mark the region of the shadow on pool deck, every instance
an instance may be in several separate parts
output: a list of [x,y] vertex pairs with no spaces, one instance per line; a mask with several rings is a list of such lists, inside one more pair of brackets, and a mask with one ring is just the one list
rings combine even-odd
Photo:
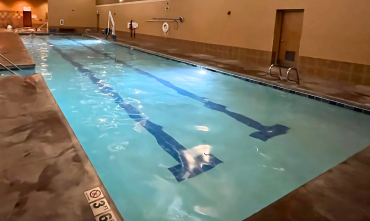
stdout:
[[83,192],[98,186],[104,191],[106,198],[115,212],[117,217],[119,216],[115,207],[94,169],[42,78],[37,84],[37,92],[24,86],[22,77],[14,76],[0,76],[0,191],[0,220],[19,221],[48,220],[59,221],[91,221],[95,219]]

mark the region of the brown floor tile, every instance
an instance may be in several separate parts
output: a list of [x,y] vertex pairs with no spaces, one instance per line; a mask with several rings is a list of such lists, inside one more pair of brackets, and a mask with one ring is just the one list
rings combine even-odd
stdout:
[[326,69],[328,68],[328,60],[323,59],[315,58],[316,62],[316,66],[319,68]]
[[353,64],[352,67],[352,74],[360,75],[365,74],[365,67],[367,66],[360,64]]
[[362,85],[370,86],[370,75],[365,75],[367,76],[363,76],[362,83]]
[[37,91],[24,87],[24,79],[17,76],[0,76],[0,94],[8,99],[0,99],[0,213],[0,221],[33,221],[37,220],[70,221],[89,221],[96,220],[84,195],[84,191],[100,186],[114,211],[118,212],[113,203],[73,132],[55,101],[42,77],[38,75]]
[[307,57],[303,56],[300,56],[299,64],[302,65],[307,65],[308,60]]
[[339,68],[340,62],[338,61],[329,60],[328,63],[328,69],[333,70],[338,70]]
[[352,68],[352,64],[347,62],[340,62],[339,69],[341,71],[342,71],[350,73]]
[[370,65],[366,65],[365,68],[365,74],[369,76],[370,76]]
[[350,77],[350,81],[355,84],[361,84],[363,79],[363,75],[361,74],[356,74],[352,73]]
[[350,74],[346,72],[339,72],[338,75],[338,80],[344,82],[349,82],[350,80]]
[[316,61],[318,61],[314,58],[308,57],[306,57],[307,62],[307,66],[310,66],[315,67],[316,65]]

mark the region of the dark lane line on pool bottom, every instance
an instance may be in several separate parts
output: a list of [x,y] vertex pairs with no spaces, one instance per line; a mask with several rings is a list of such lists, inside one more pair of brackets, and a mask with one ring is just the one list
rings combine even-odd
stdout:
[[170,82],[158,77],[143,70],[137,68],[121,60],[112,57],[108,54],[86,45],[80,42],[74,40],[68,37],[63,37],[85,47],[96,53],[104,56],[116,62],[134,70],[138,73],[149,77],[154,79],[163,85],[174,90],[179,94],[201,102],[205,105],[204,106],[210,109],[224,113],[238,121],[259,131],[248,135],[254,138],[258,139],[262,141],[266,141],[271,138],[281,135],[286,134],[290,128],[283,125],[278,124],[271,126],[265,126],[258,122],[241,114],[237,113],[227,110],[226,106],[210,101],[206,98],[198,96],[192,93],[174,85]]
[[[134,120],[144,127],[148,132],[154,136],[160,146],[180,164],[168,168],[175,177],[178,182],[194,177],[213,168],[217,165],[223,162],[212,154],[203,154],[196,157],[192,156],[186,148],[178,142],[170,135],[163,131],[163,127],[152,122],[142,117],[141,112],[134,107],[127,101],[124,99],[110,87],[105,86],[100,79],[95,77],[93,73],[89,70],[84,68],[83,65],[73,60],[69,55],[65,53],[59,48],[54,45],[50,47],[62,56],[62,58],[78,69],[78,71],[88,77],[94,84],[98,85],[101,92],[112,97],[118,105],[126,111],[130,118]],[[44,41],[50,46],[50,42],[40,38]]]

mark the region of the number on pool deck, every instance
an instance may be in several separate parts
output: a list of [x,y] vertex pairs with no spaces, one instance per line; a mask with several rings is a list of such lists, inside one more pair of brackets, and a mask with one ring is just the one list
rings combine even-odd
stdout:
[[107,221],[112,218],[112,216],[109,212],[108,214],[105,214],[100,217],[99,216],[99,221]]
[[109,211],[110,209],[109,205],[106,199],[104,199],[106,198],[102,199],[90,204],[91,209],[95,216],[96,216],[105,212]]
[[96,221],[117,221],[117,220],[113,212],[111,211],[109,212],[108,212],[104,214],[102,214],[96,217]]
[[95,208],[100,208],[98,207],[103,206],[106,204],[104,203],[106,202],[102,201],[98,204],[99,203],[94,203],[93,206]]

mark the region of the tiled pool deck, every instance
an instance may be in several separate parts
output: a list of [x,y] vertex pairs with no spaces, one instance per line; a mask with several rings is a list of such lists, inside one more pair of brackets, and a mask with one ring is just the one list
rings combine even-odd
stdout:
[[[37,91],[24,86],[24,79],[18,76],[0,76],[0,191],[0,221],[32,221],[36,220],[71,221],[93,221],[95,218],[85,197],[84,192],[96,187],[100,187],[113,210],[117,211],[115,207],[88,158],[54,99],[42,77],[37,84]],[[120,214],[116,213],[117,219]]]
[[[21,39],[18,36],[18,34],[11,32],[13,31],[8,31],[4,29],[0,29],[0,53],[15,64],[22,69],[31,69],[35,67],[35,64],[33,60],[29,54]],[[11,64],[7,61],[0,57],[0,63],[13,70],[17,69]],[[3,70],[4,68],[0,66],[0,70]]]

